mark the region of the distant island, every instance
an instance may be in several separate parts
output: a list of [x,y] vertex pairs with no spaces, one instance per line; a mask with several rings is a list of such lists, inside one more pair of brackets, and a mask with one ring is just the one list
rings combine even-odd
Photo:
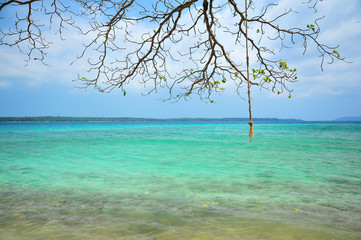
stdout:
[[339,122],[361,122],[361,116],[353,116],[351,117],[343,117],[335,119],[334,121]]
[[[248,123],[249,119],[247,118],[171,118],[167,119],[149,118],[118,117],[120,118],[114,117],[71,117],[49,116],[40,116],[38,117],[0,117],[0,122],[150,122],[185,122],[194,123],[198,122],[223,123]],[[254,118],[252,121],[260,123],[301,123],[305,121],[298,119],[289,119],[267,118]]]

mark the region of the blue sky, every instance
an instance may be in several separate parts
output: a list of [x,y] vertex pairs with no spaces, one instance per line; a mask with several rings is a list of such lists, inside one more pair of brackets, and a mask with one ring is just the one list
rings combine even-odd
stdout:
[[[65,34],[67,41],[61,41],[57,35],[47,35],[54,44],[48,51],[47,60],[51,66],[47,67],[42,65],[39,61],[32,61],[25,67],[24,56],[15,48],[0,46],[0,116],[77,116],[100,117],[143,117],[162,118],[185,117],[248,117],[248,111],[247,101],[241,98],[235,93],[235,89],[229,86],[223,94],[214,96],[215,103],[211,104],[200,100],[195,94],[190,101],[166,102],[161,101],[166,96],[161,92],[143,97],[144,90],[141,85],[133,84],[127,91],[127,96],[123,96],[122,92],[100,93],[90,87],[86,90],[75,88],[76,84],[72,81],[85,66],[81,63],[70,66],[76,55],[80,53],[80,44],[82,40],[73,30]],[[300,81],[291,86],[294,91],[290,100],[286,94],[277,95],[255,87],[252,88],[253,117],[265,117],[292,118],[308,120],[330,120],[345,116],[361,116],[361,41],[361,2],[357,0],[340,1],[336,0],[327,0],[319,3],[317,16],[326,16],[321,22],[321,41],[330,45],[340,44],[339,53],[352,63],[337,61],[331,65],[324,65],[324,72],[320,68],[320,60],[312,47],[302,56],[302,45],[296,45],[292,50],[280,53],[287,61],[297,68]],[[300,12],[287,18],[284,24],[288,26],[304,21],[305,15]],[[289,1],[281,0],[276,11],[281,12],[289,8]]]

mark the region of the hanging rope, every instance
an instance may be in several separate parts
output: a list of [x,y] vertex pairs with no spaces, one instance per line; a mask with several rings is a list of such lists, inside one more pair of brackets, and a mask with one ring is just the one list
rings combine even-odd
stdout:
[[250,90],[251,86],[249,78],[249,62],[248,43],[248,28],[247,17],[248,19],[247,12],[247,7],[248,9],[247,2],[249,0],[245,0],[245,17],[246,35],[246,56],[247,74],[248,92],[248,96],[249,114],[249,120],[250,120],[248,124],[250,125],[250,130],[249,132],[250,144],[252,140],[253,135],[254,137],[253,126],[251,109],[251,99]]

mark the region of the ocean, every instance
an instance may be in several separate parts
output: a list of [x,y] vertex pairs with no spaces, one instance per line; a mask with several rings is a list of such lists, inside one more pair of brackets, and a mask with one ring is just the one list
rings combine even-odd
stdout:
[[116,239],[133,240],[175,240],[179,239],[220,240],[228,239],[237,240],[292,240],[296,239],[309,240],[361,240],[361,124],[304,123],[300,124],[254,124],[255,137],[249,144],[247,124],[163,123],[88,123],[70,122],[66,123],[0,123],[0,240],[80,239],[101,240]]

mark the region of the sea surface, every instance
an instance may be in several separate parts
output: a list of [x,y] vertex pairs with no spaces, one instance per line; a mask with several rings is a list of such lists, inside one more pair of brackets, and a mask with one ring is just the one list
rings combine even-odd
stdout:
[[165,124],[160,122],[150,124],[140,123],[0,123],[0,240],[50,240],[54,239],[79,240],[106,240],[110,239],[139,240],[176,240],[180,239],[219,240],[295,240],[357,240],[361,239],[361,124],[308,123],[304,124],[254,124],[255,137],[249,144],[247,124],[203,124],[179,123]]

